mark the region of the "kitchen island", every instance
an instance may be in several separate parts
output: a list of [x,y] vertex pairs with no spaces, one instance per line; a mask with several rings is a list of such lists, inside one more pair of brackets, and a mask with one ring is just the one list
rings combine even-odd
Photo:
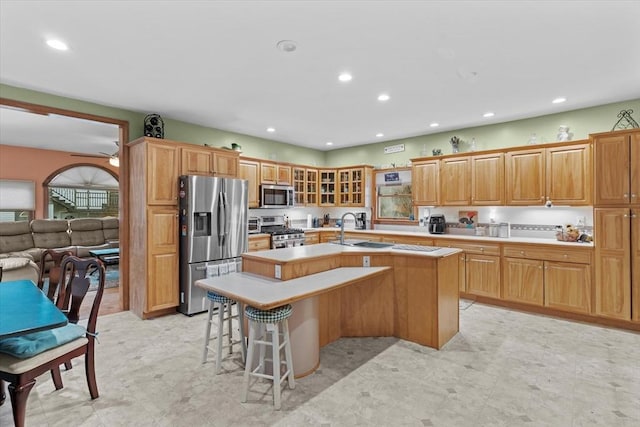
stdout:
[[263,293],[263,308],[269,307],[269,301],[274,304],[293,302],[293,316],[289,319],[295,374],[299,377],[313,372],[319,364],[319,348],[342,337],[393,336],[438,349],[448,342],[458,331],[458,249],[444,248],[430,252],[407,251],[388,248],[362,248],[332,244],[320,244],[243,254],[243,273],[198,281],[197,285],[250,304],[261,304],[256,295],[260,285],[273,288],[273,292]]

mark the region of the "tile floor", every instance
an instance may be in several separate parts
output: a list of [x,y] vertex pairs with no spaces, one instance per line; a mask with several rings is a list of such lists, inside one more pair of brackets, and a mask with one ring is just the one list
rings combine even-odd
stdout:
[[[213,375],[213,363],[200,364],[204,314],[190,318],[179,314],[142,322],[128,311],[99,318],[100,342],[97,347],[97,378],[101,397],[90,402],[81,358],[70,372],[63,372],[64,389],[56,392],[48,375],[42,376],[30,394],[27,411],[27,426],[419,426],[640,426],[640,334],[517,312],[475,303],[460,306],[461,332],[440,351],[392,338],[364,338],[342,339],[321,349],[321,368],[312,375],[297,381],[295,390],[283,389],[282,411],[273,410],[268,383],[256,383],[246,404],[240,403],[242,371],[238,358],[227,359],[220,375]],[[9,399],[0,409],[0,426],[12,425]]]

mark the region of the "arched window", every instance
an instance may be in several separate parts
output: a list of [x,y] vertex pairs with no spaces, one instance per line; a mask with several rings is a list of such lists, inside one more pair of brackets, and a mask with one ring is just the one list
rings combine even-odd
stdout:
[[119,185],[117,177],[110,170],[94,165],[73,165],[55,172],[44,181],[45,193],[48,197],[47,203],[48,209],[48,218],[69,219],[75,218],[90,217],[118,216],[119,206]]

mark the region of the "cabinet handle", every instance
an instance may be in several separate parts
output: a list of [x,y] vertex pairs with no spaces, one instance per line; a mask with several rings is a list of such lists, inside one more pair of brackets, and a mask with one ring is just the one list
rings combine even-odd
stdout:
[[525,255],[525,252],[524,251],[520,251],[521,256],[522,255]]
[[626,193],[624,193],[623,196],[624,198],[628,198],[628,194]]
[[541,269],[544,267],[540,266],[537,268]]
[[625,214],[622,216],[625,218],[629,217],[629,215]]
[[482,248],[481,246],[480,251],[484,251],[485,250],[483,246]]
[[638,196],[634,193],[632,193],[631,196],[632,198],[636,198]]

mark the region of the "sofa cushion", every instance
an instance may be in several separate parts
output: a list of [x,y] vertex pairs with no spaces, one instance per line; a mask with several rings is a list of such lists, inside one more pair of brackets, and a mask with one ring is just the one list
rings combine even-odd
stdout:
[[71,239],[68,232],[68,220],[44,219],[36,219],[31,222],[31,229],[33,233],[33,240],[35,247],[50,249],[51,248],[65,248],[71,246]]
[[115,217],[103,217],[102,220],[102,224],[104,237],[106,241],[117,241],[119,238],[119,219]]
[[0,222],[0,253],[6,253],[34,248],[34,243],[30,227],[28,221],[19,221],[15,222]]
[[86,218],[81,218],[77,219],[73,219],[69,221],[69,227],[71,231],[71,244],[77,246],[90,246],[103,245],[105,242],[103,231],[103,224],[100,219]]
[[17,280],[32,280],[35,284],[38,280],[40,270],[36,263],[29,258],[13,257],[2,257],[0,260],[0,267],[2,267],[2,282]]

